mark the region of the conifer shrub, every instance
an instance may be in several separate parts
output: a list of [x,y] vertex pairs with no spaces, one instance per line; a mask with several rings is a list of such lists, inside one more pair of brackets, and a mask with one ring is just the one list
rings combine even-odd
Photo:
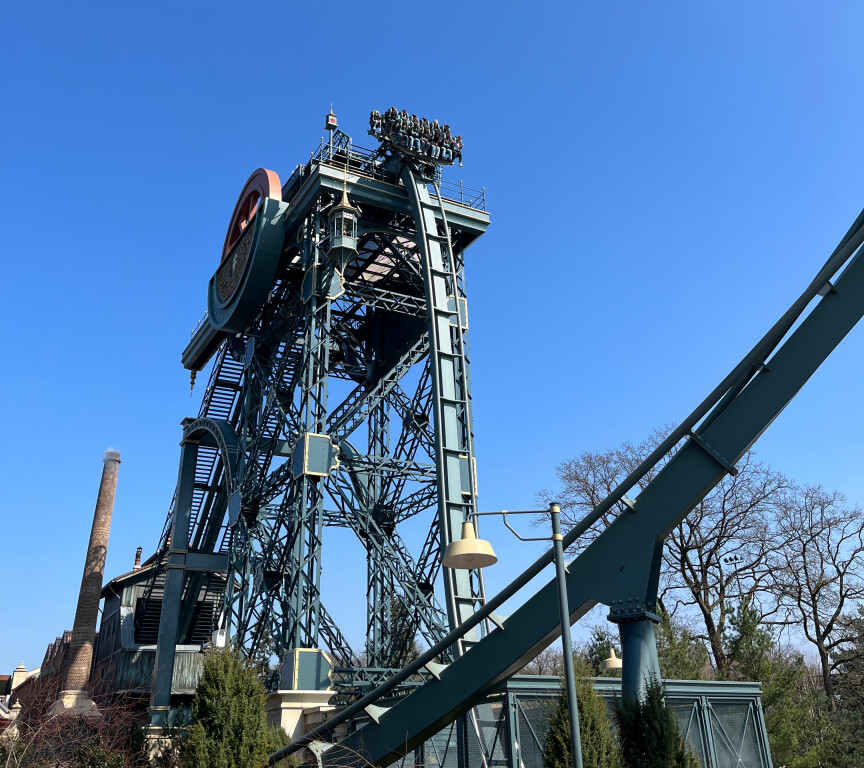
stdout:
[[267,733],[264,706],[264,691],[253,666],[230,651],[210,650],[205,660],[202,673],[191,707],[192,721],[183,761],[184,768],[264,768],[267,764]]
[[635,700],[620,700],[615,707],[618,726],[622,768],[700,768],[699,764],[679,730],[677,718],[672,708],[666,703],[661,682],[653,678],[647,686],[643,697]]
[[[583,765],[587,768],[620,768],[618,748],[609,718],[609,713],[606,705],[593,686],[590,666],[576,658],[576,695],[578,703],[580,733],[582,745]],[[543,754],[543,768],[572,768],[567,692],[562,680],[561,691],[551,713]]]
[[[268,756],[291,744],[291,740],[284,728],[280,727],[268,728],[266,736],[267,740],[267,752]],[[275,764],[275,768],[296,768],[301,764],[297,754],[293,754],[284,758]]]

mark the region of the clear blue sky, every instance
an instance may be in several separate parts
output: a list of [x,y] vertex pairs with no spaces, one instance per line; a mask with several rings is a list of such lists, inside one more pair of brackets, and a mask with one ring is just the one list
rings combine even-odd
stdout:
[[[251,170],[264,165],[286,177],[317,143],[331,101],[344,129],[363,145],[368,111],[393,105],[447,120],[466,138],[465,167],[447,175],[487,189],[493,226],[469,252],[467,271],[481,508],[530,507],[539,488],[554,486],[554,465],[583,450],[607,448],[684,417],[792,301],[864,205],[862,119],[864,6],[859,3],[752,2],[436,3],[131,3],[6,3],[1,6],[0,187],[4,225],[2,304],[7,329],[0,386],[6,410],[0,460],[2,511],[0,672],[39,664],[48,642],[71,625],[104,449],[123,452],[107,575],[128,571],[137,545],[150,552],[158,539],[176,478],[181,419],[199,408],[178,357],[205,308],[205,284],[215,268],[235,198]],[[760,457],[793,477],[842,489],[855,504],[864,502],[861,474],[864,329],[857,328],[758,445]],[[534,553],[506,542],[504,531],[495,532],[497,549],[514,560],[487,575],[493,591]],[[327,589],[355,581],[363,560],[338,568],[339,538],[325,552]],[[337,594],[335,611],[358,646],[362,616]]]

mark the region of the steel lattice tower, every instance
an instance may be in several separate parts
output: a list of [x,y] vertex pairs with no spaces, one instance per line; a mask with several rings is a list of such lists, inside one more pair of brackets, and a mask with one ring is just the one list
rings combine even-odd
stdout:
[[[179,480],[161,541],[166,568],[151,584],[144,601],[161,594],[162,604],[153,691],[154,724],[167,709],[174,646],[189,638],[209,594],[224,594],[222,614],[214,622],[250,654],[266,647],[280,656],[294,648],[322,648],[331,654],[343,691],[357,690],[403,664],[416,633],[431,645],[473,613],[485,598],[480,571],[439,571],[441,553],[476,506],[476,465],[473,446],[464,251],[488,226],[484,193],[441,182],[440,166],[397,150],[388,140],[375,150],[357,148],[329,117],[330,138],[282,185],[274,172],[260,169],[249,178],[232,216],[220,265],[209,284],[207,312],[182,357],[193,376],[212,360],[211,373],[198,418],[184,420]],[[357,579],[365,569],[367,604],[366,648],[352,648],[329,612],[321,588],[322,549],[328,528],[350,528],[365,547],[366,563],[343,564],[344,579]],[[404,540],[402,523],[418,516],[428,521],[423,541]],[[480,637],[474,631],[453,652],[457,656]],[[444,583],[440,601],[433,588],[439,576]]]

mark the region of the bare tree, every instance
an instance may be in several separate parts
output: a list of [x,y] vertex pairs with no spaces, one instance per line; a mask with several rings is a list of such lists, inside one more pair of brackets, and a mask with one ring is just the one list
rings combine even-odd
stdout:
[[[749,600],[764,621],[777,620],[777,603],[768,587],[769,556],[781,543],[773,532],[774,505],[788,484],[784,477],[756,460],[748,452],[739,463],[737,475],[726,478],[703,499],[666,540],[660,597],[660,605],[672,615],[683,614],[686,618],[698,617],[700,626],[693,638],[707,642],[715,668],[722,674],[728,664],[722,641],[731,596]],[[657,431],[640,443],[625,442],[620,447],[602,452],[585,452],[559,465],[556,471],[562,486],[557,499],[561,505],[565,526],[572,527],[598,505],[671,431],[669,427]],[[584,538],[583,547],[623,510],[614,509]],[[637,494],[662,468],[662,463],[641,480]],[[556,493],[543,491],[538,495],[545,503],[555,498]],[[734,568],[724,567],[723,559],[733,555],[737,561]]]
[[739,461],[737,475],[727,475],[689,514],[667,538],[664,550],[664,575],[660,599],[672,615],[682,608],[696,610],[705,632],[694,635],[708,644],[715,669],[722,675],[726,672],[727,660],[722,641],[732,598],[746,602],[759,612],[760,623],[777,622],[778,604],[771,585],[770,556],[784,545],[782,536],[777,537],[774,524],[775,508],[789,482],[782,476],[756,460],[750,452]]
[[784,545],[773,550],[771,562],[776,587],[789,620],[794,621],[817,652],[821,674],[821,681],[831,708],[835,707],[833,676],[841,657],[840,651],[854,642],[857,636],[855,622],[850,618],[864,597],[864,514],[859,507],[847,507],[845,497],[837,491],[829,492],[818,486],[805,485],[793,488],[785,494],[777,512],[777,526]]
[[27,687],[26,698],[21,699],[22,708],[17,718],[3,735],[3,768],[23,768],[41,766],[104,766],[111,768],[142,768],[148,764],[147,756],[143,750],[143,732],[138,726],[146,717],[146,698],[132,694],[112,694],[104,679],[91,680],[87,689],[99,708],[99,716],[52,715],[50,709],[60,690],[65,675],[56,672],[33,680]]
[[[558,491],[542,490],[537,494],[544,505],[556,500],[562,508],[562,526],[572,527],[578,523],[612,492],[671,431],[671,426],[654,431],[648,438],[637,444],[626,441],[618,447],[602,452],[587,451],[558,465],[555,470],[562,487]],[[576,551],[582,549],[602,531],[615,516],[626,509],[619,503],[596,525],[590,530],[576,546]],[[643,489],[662,467],[662,463],[639,481]],[[548,517],[544,514],[538,519],[538,523],[547,521]]]
[[564,668],[563,661],[563,654],[560,648],[552,646],[544,650],[533,659],[521,670],[519,674],[534,675],[555,676],[559,677],[563,675]]

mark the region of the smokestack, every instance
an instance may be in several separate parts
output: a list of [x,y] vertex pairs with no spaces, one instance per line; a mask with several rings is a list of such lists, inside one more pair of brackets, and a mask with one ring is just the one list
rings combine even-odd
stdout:
[[103,577],[119,467],[121,461],[119,452],[108,449],[103,459],[104,463],[78,601],[69,652],[69,660],[64,688],[51,708],[51,714],[84,715],[98,716],[98,709],[85,690],[90,674]]
[[141,566],[141,557],[143,548],[139,546],[136,551],[133,568],[133,570],[138,570]]

